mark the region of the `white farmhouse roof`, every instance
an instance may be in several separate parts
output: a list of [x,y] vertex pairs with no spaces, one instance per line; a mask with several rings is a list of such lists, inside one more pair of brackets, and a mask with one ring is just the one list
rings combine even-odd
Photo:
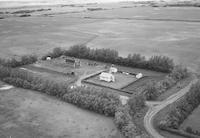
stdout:
[[114,75],[110,73],[102,72],[99,77],[100,77],[100,80],[103,80],[109,82],[113,81],[114,83],[115,79]]

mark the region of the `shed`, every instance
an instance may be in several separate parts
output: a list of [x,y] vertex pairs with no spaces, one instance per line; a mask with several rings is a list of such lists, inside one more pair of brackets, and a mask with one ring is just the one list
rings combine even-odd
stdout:
[[99,75],[99,79],[103,81],[110,82],[114,82],[115,80],[115,79],[114,75],[110,73],[103,72]]
[[138,73],[136,76],[137,79],[139,79],[143,77],[143,74],[142,73]]
[[46,57],[46,60],[51,60],[51,57]]
[[71,66],[75,68],[78,67],[82,66],[81,65],[81,63],[79,59],[72,58],[70,57],[66,57],[65,60],[66,64]]

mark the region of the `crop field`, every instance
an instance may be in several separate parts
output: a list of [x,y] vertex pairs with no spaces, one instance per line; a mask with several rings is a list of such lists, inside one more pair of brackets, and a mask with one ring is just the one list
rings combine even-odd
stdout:
[[196,108],[188,117],[183,123],[180,128],[184,130],[188,127],[190,127],[195,131],[199,131],[200,133],[200,117],[199,119],[200,113],[200,106]]
[[[0,26],[0,43],[1,47],[0,56],[3,57],[20,56],[24,54],[36,54],[40,56],[46,53],[56,47],[61,47],[66,49],[73,45],[83,43],[93,48],[109,48],[118,50],[120,55],[125,56],[130,53],[140,53],[148,57],[152,55],[165,55],[171,57],[177,62],[189,66],[191,70],[199,71],[200,67],[199,45],[200,31],[199,15],[200,9],[193,7],[188,8],[186,7],[161,7],[157,8],[147,7],[135,7],[123,8],[118,5],[118,6],[110,8],[108,5],[108,10],[91,11],[65,12],[56,12],[50,16],[44,16],[43,11],[40,15],[27,17],[23,18],[17,17],[1,19]],[[62,7],[62,9],[69,8],[70,7]],[[98,5],[94,5],[94,7],[98,7]]]
[[139,92],[139,93],[143,91],[144,91],[144,88],[145,90],[147,84],[150,82],[154,81],[156,82],[161,80],[165,77],[163,76],[147,76],[145,77],[144,77],[140,79],[135,82],[133,82],[126,87],[125,87],[121,90],[128,91],[134,93]]
[[87,80],[89,82],[93,82],[91,83],[98,84],[103,86],[110,87],[116,89],[120,89],[125,86],[128,85],[128,84],[133,82],[137,80],[135,77],[136,76],[130,75],[128,75],[120,73],[116,73],[115,75],[114,73],[115,78],[115,82],[108,82],[102,81],[99,79],[99,75],[97,75]]
[[0,94],[0,138],[33,138],[37,137],[46,138],[62,138],[66,137],[75,138],[106,138],[121,138],[121,137],[113,122],[111,118],[78,108],[72,105],[58,100],[52,97],[33,91],[16,88],[13,89],[1,91]]

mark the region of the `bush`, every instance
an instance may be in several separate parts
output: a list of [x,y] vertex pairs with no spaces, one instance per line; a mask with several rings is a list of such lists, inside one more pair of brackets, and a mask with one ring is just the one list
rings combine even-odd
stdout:
[[114,116],[115,112],[116,112],[116,108],[120,102],[118,96],[116,96],[116,95],[101,91],[97,89],[91,88],[85,88],[81,87],[81,88],[74,89],[70,91],[70,93],[65,94],[63,97],[66,101],[74,104],[80,107],[87,109],[103,114],[107,116]]
[[145,100],[143,95],[139,95],[137,96],[133,96],[128,100],[128,104],[130,108],[130,111],[129,111],[131,115],[133,115],[138,111],[142,109],[145,105]]
[[146,88],[144,92],[144,95],[147,100],[155,100],[158,96],[159,95],[158,92],[158,88],[156,87],[156,83],[155,82],[152,82],[148,83]]
[[2,79],[6,77],[9,77],[10,76],[11,68],[5,67],[0,65],[0,79]]

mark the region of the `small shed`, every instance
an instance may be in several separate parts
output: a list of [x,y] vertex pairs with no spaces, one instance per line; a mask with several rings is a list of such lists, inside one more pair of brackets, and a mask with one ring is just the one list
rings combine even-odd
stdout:
[[105,72],[103,72],[99,75],[99,79],[103,81],[110,82],[115,82],[115,78],[113,74]]
[[137,79],[139,79],[143,77],[143,74],[142,73],[138,73],[136,76]]
[[51,60],[51,57],[48,56],[47,58],[46,56],[46,60]]

